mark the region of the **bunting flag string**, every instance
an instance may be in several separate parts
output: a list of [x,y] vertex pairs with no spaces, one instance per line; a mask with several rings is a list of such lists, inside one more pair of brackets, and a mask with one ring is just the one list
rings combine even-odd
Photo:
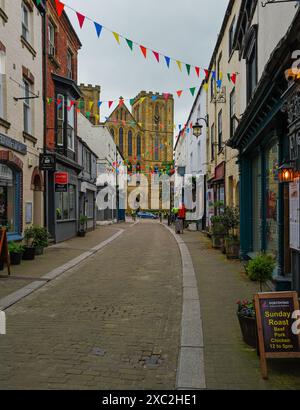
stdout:
[[[170,68],[171,61],[175,62],[181,73],[182,71],[182,66],[185,65],[186,69],[187,75],[190,76],[192,66],[195,70],[195,73],[198,78],[200,77],[200,72],[203,71],[207,81],[212,71],[214,80],[216,81],[216,72],[207,69],[202,67],[193,65],[189,63],[183,62],[181,60],[171,57],[166,54],[143,45],[130,39],[127,37],[103,25],[91,18],[83,14],[66,4],[59,0],[55,0],[56,7],[59,18],[65,9],[71,10],[76,14],[78,21],[80,29],[82,29],[84,24],[87,19],[92,22],[96,30],[97,37],[100,38],[101,34],[104,28],[108,32],[112,33],[117,43],[121,46],[121,38],[125,41],[132,52],[135,44],[141,51],[145,59],[149,58],[148,57],[148,51],[151,51],[157,63],[160,63],[161,59],[160,57],[164,57],[167,68]],[[230,81],[235,84],[237,77],[237,73],[230,73]],[[220,77],[218,80],[222,80]],[[40,0],[35,1],[40,2]]]
[[[178,99],[182,97],[183,93],[187,91],[194,97],[197,89],[203,88],[207,93],[209,85],[205,80],[201,86],[195,86],[184,89],[179,89],[174,92],[168,92],[162,93],[162,97],[167,101],[172,95],[177,95]],[[108,107],[110,110],[114,103],[118,103],[119,105],[123,105],[125,101],[129,102],[131,106],[136,102],[136,98],[121,98],[116,99],[104,100],[98,100],[98,107],[100,108],[104,103],[108,104]],[[236,83],[236,79],[237,73],[232,74],[228,73],[227,75],[231,82],[235,85]],[[154,94],[150,97],[152,101],[156,101],[159,97],[159,95]],[[222,80],[218,80],[216,83],[218,88],[221,88],[222,84]],[[54,101],[53,97],[49,97],[47,100],[48,104]],[[140,97],[139,102],[142,103],[145,101],[146,97]],[[84,100],[80,100],[78,104],[84,104]],[[85,108],[83,106],[78,108]],[[94,100],[93,103],[94,105]]]
[[[175,130],[179,127],[179,130],[192,128],[193,124],[191,123],[189,128],[186,123],[185,125],[179,124],[168,125],[165,127],[163,123],[156,124],[158,123],[144,123],[138,122],[134,120],[127,121],[123,120],[110,119],[109,117],[105,116],[104,118],[106,123],[118,124],[122,124],[123,126],[128,125],[136,126],[137,125],[142,128],[143,124],[146,127],[155,127],[158,125],[160,129],[160,132],[165,132],[169,134],[170,130],[164,131],[165,128],[169,128],[171,127]],[[65,106],[69,112],[73,106],[77,106],[77,111],[80,112],[85,109],[83,100],[75,101],[77,100],[70,100],[70,104],[65,103]],[[62,108],[63,103],[61,99],[47,98],[47,104],[56,103],[58,109]],[[89,111],[82,113],[89,119],[93,113],[91,111],[95,102],[89,101]],[[100,122],[100,118],[99,114],[94,114],[97,123]],[[109,105],[112,105],[113,101],[109,101]],[[165,98],[167,98],[168,94],[165,94]],[[100,102],[102,104],[99,100],[98,107]],[[149,130],[148,130],[148,131],[153,132]]]

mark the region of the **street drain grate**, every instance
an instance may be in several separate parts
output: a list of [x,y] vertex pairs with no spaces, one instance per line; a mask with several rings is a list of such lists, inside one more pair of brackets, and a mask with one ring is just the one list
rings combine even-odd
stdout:
[[97,347],[94,347],[92,350],[92,354],[94,354],[94,355],[103,357],[105,354],[106,353],[105,350]]

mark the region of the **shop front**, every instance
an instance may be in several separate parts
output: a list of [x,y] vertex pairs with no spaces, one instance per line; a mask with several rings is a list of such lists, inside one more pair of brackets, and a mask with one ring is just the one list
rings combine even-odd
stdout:
[[209,222],[211,218],[215,213],[215,212],[219,213],[226,204],[225,187],[225,162],[221,162],[215,169],[215,174],[213,179],[211,179],[207,182],[208,186],[207,193],[207,201],[206,208],[209,213],[208,218]]
[[12,151],[4,150],[0,150],[0,227],[6,227],[9,240],[18,240],[22,239],[23,223],[23,162]]
[[77,235],[78,227],[78,175],[82,168],[76,163],[63,157],[60,163],[60,155],[56,153],[56,167],[55,172],[48,172],[48,188],[47,193],[48,201],[48,229],[55,242],[59,242],[67,240]]
[[287,91],[282,97],[284,102],[283,111],[287,113],[288,123],[288,135],[290,151],[289,152],[289,159],[288,163],[293,171],[293,176],[290,181],[286,183],[289,194],[290,216],[289,220],[290,226],[290,236],[289,238],[291,253],[292,288],[300,294],[300,81],[292,82],[291,83]]

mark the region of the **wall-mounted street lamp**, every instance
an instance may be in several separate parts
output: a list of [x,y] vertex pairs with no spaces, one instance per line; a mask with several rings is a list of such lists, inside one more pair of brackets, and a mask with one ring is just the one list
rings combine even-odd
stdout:
[[293,161],[286,161],[279,167],[278,178],[280,183],[288,183],[293,182],[296,177],[295,164],[295,162]]
[[201,118],[197,118],[196,124],[193,125],[193,135],[197,138],[199,138],[202,134],[203,125],[200,124],[199,121],[202,120],[204,121],[207,127],[208,127],[208,123],[207,118],[205,118],[199,117]]

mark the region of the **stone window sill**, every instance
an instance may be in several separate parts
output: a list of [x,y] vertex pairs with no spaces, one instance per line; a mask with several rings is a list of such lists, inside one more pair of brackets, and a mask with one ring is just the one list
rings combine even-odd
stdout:
[[11,124],[2,118],[0,116],[0,126],[2,126],[8,130],[10,128]]
[[37,139],[33,136],[29,134],[24,131],[23,134],[24,141],[28,140],[29,141],[33,143],[35,145],[37,143]]
[[4,10],[0,7],[0,19],[1,17],[5,24],[8,20],[8,17]]
[[22,35],[21,37],[21,41],[22,45],[26,47],[33,56],[35,58],[37,54],[33,47],[30,44]]

